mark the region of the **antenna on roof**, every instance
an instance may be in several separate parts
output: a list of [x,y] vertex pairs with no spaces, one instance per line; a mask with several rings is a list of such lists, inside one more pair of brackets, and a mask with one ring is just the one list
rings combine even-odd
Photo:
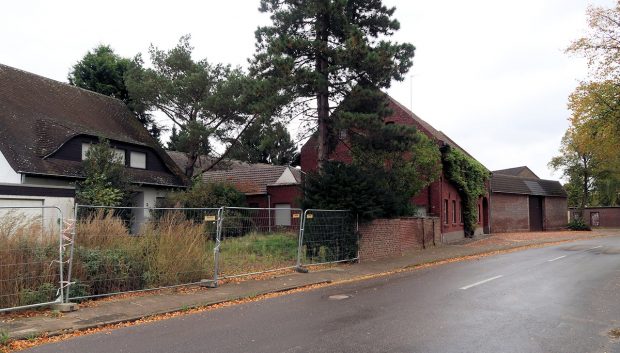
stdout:
[[413,99],[413,75],[410,75],[410,111],[414,112],[413,111],[412,105]]

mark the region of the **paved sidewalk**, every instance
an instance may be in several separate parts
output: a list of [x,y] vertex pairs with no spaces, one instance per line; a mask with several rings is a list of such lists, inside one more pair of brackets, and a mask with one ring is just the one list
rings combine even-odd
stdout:
[[187,291],[160,291],[153,293],[109,299],[91,303],[74,312],[55,317],[49,311],[37,313],[30,317],[20,317],[0,316],[0,330],[8,333],[12,339],[31,338],[45,334],[53,335],[123,322],[134,321],[148,316],[185,310],[189,308],[206,306],[233,300],[253,297],[263,294],[283,291],[323,283],[334,283],[397,271],[430,263],[453,259],[458,260],[464,257],[529,246],[533,246],[562,241],[567,241],[620,234],[620,230],[597,230],[589,232],[511,233],[465,240],[457,244],[445,245],[414,251],[399,257],[350,265],[344,265],[311,271],[307,273],[289,273],[265,279],[222,284],[219,288],[204,288]]

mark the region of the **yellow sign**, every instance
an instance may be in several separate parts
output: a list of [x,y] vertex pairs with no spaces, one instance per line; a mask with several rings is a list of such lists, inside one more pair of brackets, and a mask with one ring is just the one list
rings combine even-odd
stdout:
[[313,214],[307,214],[306,217],[306,219],[313,219]]
[[216,221],[216,216],[214,215],[207,215],[204,217],[204,221],[208,222],[209,221]]
[[300,218],[300,214],[298,213],[296,213],[292,215],[292,218],[295,219]]

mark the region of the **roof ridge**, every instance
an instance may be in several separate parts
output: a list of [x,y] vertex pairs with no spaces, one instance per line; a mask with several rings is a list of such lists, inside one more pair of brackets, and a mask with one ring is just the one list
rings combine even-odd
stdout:
[[115,101],[124,105],[125,103],[120,99],[97,92],[90,90],[65,82],[54,79],[35,73],[31,72],[18,68],[4,64],[0,63],[0,70],[3,67],[12,70],[18,71],[28,75],[35,76],[44,80],[54,83],[66,86],[80,90],[93,95],[102,97],[110,99]]

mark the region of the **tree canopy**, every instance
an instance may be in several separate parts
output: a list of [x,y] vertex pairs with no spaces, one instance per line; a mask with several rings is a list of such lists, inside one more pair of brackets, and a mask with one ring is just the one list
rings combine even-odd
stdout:
[[232,145],[231,150],[228,157],[250,163],[264,163],[278,165],[286,165],[292,163],[296,155],[296,144],[292,141],[286,126],[281,122],[268,119],[258,119],[251,124],[237,142]]
[[395,9],[384,6],[380,0],[311,0],[305,1],[283,0],[261,0],[260,12],[271,13],[272,25],[257,28],[256,54],[251,62],[251,71],[254,76],[271,80],[285,98],[284,102],[290,117],[300,117],[312,123],[316,122],[318,129],[318,162],[321,167],[329,153],[328,141],[334,108],[361,82],[369,83],[379,89],[389,87],[392,80],[402,80],[411,66],[415,47],[407,43],[401,44],[385,40],[401,26],[393,17]]
[[582,82],[570,96],[568,106],[571,111],[570,126],[563,139],[559,155],[552,159],[549,166],[556,170],[561,170],[568,181],[566,187],[569,194],[569,206],[585,207],[595,205],[610,206],[619,204],[620,192],[620,122],[620,3],[611,8],[593,7],[588,8],[588,17],[589,31],[585,36],[573,42],[566,51],[571,54],[580,55],[586,58],[590,69],[590,78]]
[[73,66],[71,71],[68,76],[69,84],[115,98],[123,101],[156,140],[160,138],[161,129],[150,114],[146,112],[141,102],[131,98],[125,80],[125,76],[128,72],[136,63],[128,58],[124,58],[116,54],[110,46],[106,45],[99,45],[92,50],[87,52],[85,56]]

